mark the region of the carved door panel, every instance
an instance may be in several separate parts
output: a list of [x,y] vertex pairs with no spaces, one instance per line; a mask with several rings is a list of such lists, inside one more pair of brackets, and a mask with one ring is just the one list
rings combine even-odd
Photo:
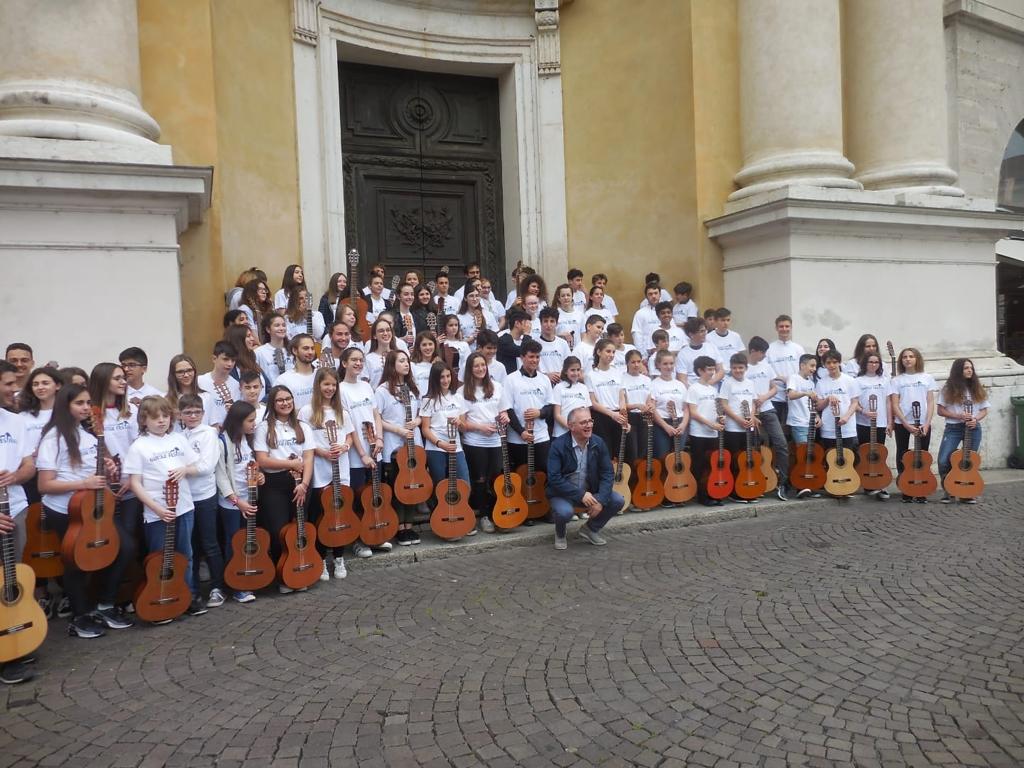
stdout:
[[360,281],[364,285],[369,264],[384,262],[390,275],[413,267],[431,279],[441,266],[448,265],[458,286],[464,263],[479,261],[485,274],[493,278],[496,294],[504,288],[504,259],[501,211],[500,144],[496,79],[425,73],[341,62],[340,67],[346,240],[361,252]]

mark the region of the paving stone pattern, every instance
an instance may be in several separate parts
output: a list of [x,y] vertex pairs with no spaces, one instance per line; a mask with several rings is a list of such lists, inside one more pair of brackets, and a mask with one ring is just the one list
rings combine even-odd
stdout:
[[795,504],[777,514],[713,525],[617,535],[612,521],[609,546],[598,550],[571,537],[568,552],[554,552],[550,542],[387,568],[362,569],[352,562],[350,577],[295,596],[263,595],[252,605],[230,604],[169,626],[137,628],[89,641],[67,639],[56,621],[40,658],[38,680],[18,687],[0,686],[0,765],[133,766],[562,766],[1012,766],[1024,766],[1024,567],[1024,482],[995,486],[981,505],[908,505],[867,500]]

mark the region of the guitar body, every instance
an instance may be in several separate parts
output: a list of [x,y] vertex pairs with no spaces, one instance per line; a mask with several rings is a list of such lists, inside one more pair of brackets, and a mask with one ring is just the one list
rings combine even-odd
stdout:
[[454,493],[450,493],[449,481],[443,480],[437,483],[435,494],[437,505],[431,515],[430,520],[431,530],[439,537],[448,540],[464,537],[473,529],[476,523],[475,515],[469,504],[470,488],[464,480],[456,480]]
[[697,484],[691,470],[691,457],[686,452],[679,452],[678,457],[679,461],[677,466],[676,459],[676,454],[673,450],[664,457],[664,464],[666,472],[664,483],[664,498],[668,501],[675,504],[683,504],[693,499],[697,492]]
[[264,528],[255,528],[252,546],[247,546],[247,530],[243,527],[234,533],[231,543],[232,547],[232,557],[225,567],[224,576],[225,583],[231,588],[241,592],[263,589],[273,583],[276,573],[274,564],[270,557],[270,535]]
[[931,471],[932,457],[928,451],[919,451],[920,466],[915,466],[915,451],[911,449],[904,453],[903,460],[905,469],[898,479],[897,484],[898,489],[906,496],[915,497],[926,497],[937,490],[938,483],[936,477]]
[[424,447],[413,445],[411,457],[408,445],[404,445],[396,451],[395,458],[398,469],[397,476],[394,482],[394,496],[402,503],[408,505],[416,505],[427,501],[433,494],[433,483],[427,467],[426,453]]
[[759,451],[744,451],[739,458],[737,472],[734,481],[734,493],[742,499],[756,499],[764,495],[767,489],[767,480],[762,469],[762,457]]
[[397,514],[394,510],[392,503],[392,488],[381,483],[379,489],[380,496],[374,505],[374,490],[372,484],[368,484],[362,489],[361,498],[364,511],[360,524],[359,539],[365,544],[371,547],[378,546],[391,539],[397,534],[399,522]]
[[968,452],[967,460],[968,468],[964,469],[962,465],[964,461],[964,449],[959,449],[952,454],[951,459],[952,466],[943,483],[944,490],[952,497],[964,499],[977,498],[984,491],[984,483],[979,469],[981,460],[978,452],[973,450]]
[[[48,627],[46,617],[34,596],[36,577],[32,568],[24,563],[19,563],[14,565],[16,595],[14,601],[0,600],[0,662],[7,662],[28,655],[39,647],[44,641]],[[7,585],[3,570],[0,568],[0,596],[6,589]]]
[[523,496],[527,506],[527,519],[539,519],[547,515],[550,510],[550,502],[546,495],[546,472],[535,471],[532,486],[529,480],[528,465],[522,465],[516,469],[516,474],[520,477]]
[[889,487],[892,482],[892,470],[887,466],[888,450],[884,445],[877,443],[873,445],[869,443],[858,447],[859,462],[857,469],[863,488],[870,491],[881,490]]
[[171,578],[161,579],[165,556],[160,552],[154,552],[146,556],[143,567],[145,574],[144,579],[137,590],[133,601],[136,614],[142,620],[152,623],[159,623],[173,620],[186,612],[192,600],[192,596],[185,579],[188,562],[183,554],[175,552],[172,557]]
[[108,488],[104,488],[102,510],[97,512],[96,491],[86,490],[75,492],[70,501],[68,527],[62,543],[62,553],[65,560],[74,563],[80,570],[88,572],[100,570],[110,565],[116,558],[120,545],[119,533],[114,523],[115,497]]
[[842,448],[842,462],[839,461],[839,454],[836,448],[832,448],[827,451],[825,460],[828,467],[824,486],[824,490],[832,496],[848,496],[860,490],[860,478],[854,465],[855,457],[851,448]]
[[820,445],[814,443],[814,451],[812,456],[808,456],[808,444],[800,443],[794,446],[794,456],[791,466],[789,478],[791,486],[799,490],[806,490],[819,491],[824,487],[826,472],[824,464],[824,451]]
[[761,445],[759,449],[761,456],[761,465],[766,481],[766,493],[771,493],[778,487],[778,475],[774,468],[774,457],[772,449],[765,445]]
[[283,526],[280,532],[282,552],[277,564],[277,576],[284,585],[294,590],[308,588],[318,581],[323,568],[323,561],[316,549],[316,528],[310,523],[303,521],[302,537],[297,522],[290,522]]
[[26,543],[21,561],[31,567],[37,578],[53,578],[63,575],[64,565],[60,538],[55,531],[47,528],[41,502],[30,504],[26,511]]
[[323,513],[317,524],[317,538],[326,547],[342,547],[353,543],[359,538],[360,521],[353,507],[354,496],[350,487],[339,486],[340,505],[336,506],[336,502],[333,485],[328,485],[321,492],[321,501]]
[[731,470],[731,452],[726,449],[717,449],[711,453],[710,469],[708,475],[706,484],[708,496],[713,499],[720,500],[730,495],[733,491],[735,482]]
[[[632,504],[632,491],[630,485],[632,474],[631,466],[625,461],[620,462],[616,461],[613,465],[615,479],[612,490],[620,495],[624,500],[623,510],[628,510]],[[620,470],[622,479],[618,479]]]
[[633,463],[636,476],[636,484],[633,490],[632,497],[633,505],[642,510],[648,510],[658,506],[665,500],[665,490],[662,478],[662,463],[657,459],[650,459],[650,475],[647,470],[648,459],[638,459]]
[[506,529],[518,527],[527,519],[528,511],[526,501],[522,493],[522,479],[517,473],[508,473],[507,478],[510,489],[506,489],[506,475],[500,475],[495,479],[493,485],[496,496],[496,500],[492,516],[495,526]]

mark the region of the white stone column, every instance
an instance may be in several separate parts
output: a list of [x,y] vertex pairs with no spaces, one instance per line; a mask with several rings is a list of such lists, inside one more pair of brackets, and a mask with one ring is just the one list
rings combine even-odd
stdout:
[[843,116],[840,41],[839,0],[739,0],[741,133],[744,165],[734,180],[742,188],[729,197],[734,200],[783,186],[802,185],[859,189],[861,184],[849,178],[855,168],[843,155]]
[[150,145],[159,137],[159,127],[140,105],[140,75],[136,0],[4,0],[0,5],[0,135],[52,139],[88,140],[117,143]]
[[847,153],[858,169],[855,178],[868,188],[963,196],[963,191],[955,186],[957,175],[948,165],[947,102],[945,83],[945,50],[942,0],[844,0],[843,16],[845,79],[847,102]]

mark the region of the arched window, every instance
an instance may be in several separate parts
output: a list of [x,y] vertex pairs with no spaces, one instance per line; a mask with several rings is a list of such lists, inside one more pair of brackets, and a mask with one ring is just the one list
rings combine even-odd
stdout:
[[1006,209],[1024,212],[1024,121],[1020,122],[1012,134],[1006,148],[1001,165],[998,194],[998,205]]

